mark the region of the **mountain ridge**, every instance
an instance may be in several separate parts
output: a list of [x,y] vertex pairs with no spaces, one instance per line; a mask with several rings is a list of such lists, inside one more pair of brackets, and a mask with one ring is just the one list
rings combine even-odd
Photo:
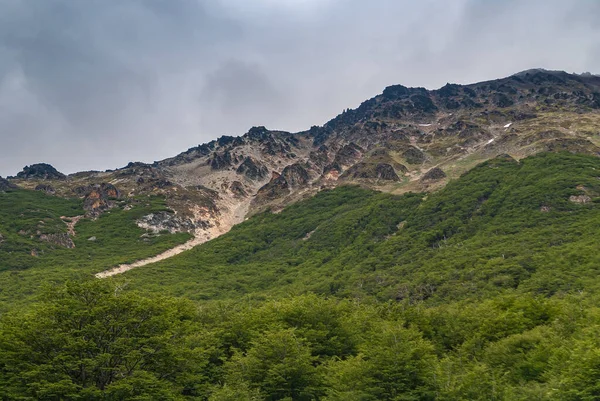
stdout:
[[[64,177],[52,168],[33,165],[8,181],[23,188],[41,190],[57,196],[93,199],[88,213],[97,214],[114,207],[115,202],[92,188],[112,185],[123,199],[154,195],[166,198],[167,206],[176,214],[166,214],[161,222],[152,217],[156,230],[165,225],[209,240],[225,232],[249,216],[267,209],[277,211],[290,204],[313,195],[323,189],[352,184],[395,194],[411,191],[434,191],[477,164],[501,154],[509,154],[517,159],[541,152],[566,150],[571,152],[600,155],[600,77],[592,74],[575,74],[533,68],[504,78],[466,85],[448,84],[435,90],[394,85],[386,87],[381,94],[365,101],[355,109],[346,110],[323,125],[294,133],[255,126],[241,136],[223,136],[169,158],[151,163],[132,162],[123,168],[101,172],[79,172]],[[32,169],[41,173],[27,174]]]

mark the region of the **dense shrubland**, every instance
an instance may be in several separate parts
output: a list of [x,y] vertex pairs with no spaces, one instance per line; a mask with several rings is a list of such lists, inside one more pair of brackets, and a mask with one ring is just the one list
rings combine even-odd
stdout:
[[182,399],[229,400],[527,400],[590,400],[598,398],[600,310],[596,297],[577,295],[551,298],[527,295],[496,296],[480,303],[460,302],[437,306],[409,305],[404,302],[365,302],[324,297],[312,294],[260,302],[241,300],[196,304],[188,300],[168,297],[148,297],[100,280],[47,288],[36,304],[3,316],[0,322],[0,396],[8,400],[173,400]]

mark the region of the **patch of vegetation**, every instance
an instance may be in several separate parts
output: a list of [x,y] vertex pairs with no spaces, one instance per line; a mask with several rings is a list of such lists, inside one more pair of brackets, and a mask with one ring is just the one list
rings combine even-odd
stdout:
[[67,233],[67,223],[72,217],[84,215],[81,199],[67,199],[50,196],[40,192],[25,190],[15,190],[0,194],[0,233],[3,239],[0,243],[0,309],[6,308],[9,304],[27,297],[35,293],[41,283],[47,281],[63,281],[69,278],[84,277],[122,263],[127,263],[157,254],[185,241],[190,238],[190,234],[163,235],[142,237],[146,232],[134,223],[139,218],[150,213],[167,210],[164,199],[156,197],[145,197],[132,200],[130,211],[120,207],[113,208],[97,219],[81,219],[75,227],[77,235],[72,239],[76,248],[69,249],[41,240],[42,234]]

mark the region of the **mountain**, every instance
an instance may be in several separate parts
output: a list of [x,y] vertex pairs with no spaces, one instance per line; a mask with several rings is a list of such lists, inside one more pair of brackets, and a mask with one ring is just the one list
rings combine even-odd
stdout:
[[132,163],[115,171],[78,173],[65,176],[46,163],[28,166],[15,177],[0,180],[0,399],[238,400],[596,400],[600,393],[600,295],[598,239],[600,234],[599,77],[533,69],[501,80],[463,86],[450,84],[436,91],[395,86],[325,124],[296,134],[255,127],[241,137],[224,137],[154,164]]
[[39,190],[62,197],[86,198],[86,211],[95,216],[115,205],[99,187],[110,185],[116,198],[131,199],[140,196],[154,195],[166,198],[166,206],[177,213],[156,215],[141,224],[158,230],[167,227],[174,232],[189,232],[199,239],[206,240],[219,236],[249,216],[266,209],[278,210],[298,200],[312,196],[322,189],[352,184],[396,194],[412,191],[434,191],[479,163],[504,153],[518,159],[544,151],[566,151],[596,155],[600,154],[599,120],[600,102],[600,76],[588,74],[579,75],[536,69],[522,72],[506,78],[469,85],[448,84],[435,91],[398,85],[387,87],[383,93],[362,103],[357,109],[345,111],[324,125],[297,133],[269,130],[263,127],[254,127],[240,137],[226,136],[188,150],[174,157],[151,164],[131,163],[120,169],[104,172],[81,172],[65,177],[50,166],[43,164],[28,166],[9,182],[22,188]]

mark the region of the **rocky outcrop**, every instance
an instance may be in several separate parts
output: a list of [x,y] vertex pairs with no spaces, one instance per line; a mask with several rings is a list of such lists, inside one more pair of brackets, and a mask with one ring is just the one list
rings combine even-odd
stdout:
[[435,167],[431,169],[422,177],[422,181],[437,181],[443,179],[447,176],[443,170],[438,167]]
[[222,153],[214,153],[212,158],[209,162],[212,170],[222,170],[228,168],[232,166],[232,157],[230,151],[226,151]]
[[22,171],[17,174],[17,178],[22,179],[32,179],[55,180],[62,180],[66,179],[66,175],[63,174],[58,171],[52,166],[43,162],[38,164],[34,164],[30,166],[25,166]]
[[75,244],[67,233],[56,233],[52,234],[43,234],[39,237],[41,241],[43,241],[51,244],[70,249],[75,248]]
[[426,157],[424,153],[420,150],[414,147],[411,147],[401,154],[405,159],[407,163],[412,164],[422,164],[426,159]]
[[121,193],[114,185],[107,183],[100,184],[92,185],[74,188],[74,192],[80,196],[84,196],[84,209],[90,215],[94,217],[98,216],[103,212],[113,207],[114,205],[114,199],[118,199],[121,198]]
[[294,187],[302,186],[308,184],[310,177],[308,171],[300,164],[296,163],[285,167],[282,173],[282,176],[289,186]]
[[236,172],[242,175],[251,180],[262,180],[267,177],[269,172],[267,167],[253,158],[249,156],[247,156],[237,169]]
[[0,192],[4,192],[10,190],[15,189],[18,187],[9,181],[1,177],[0,178]]
[[53,195],[57,192],[55,190],[51,185],[45,184],[40,184],[36,186],[35,189],[37,191],[45,192],[46,194]]
[[281,175],[273,171],[271,181],[265,185],[258,190],[256,197],[258,202],[261,203],[265,201],[272,200],[285,195],[289,194],[289,187],[288,183],[285,178]]
[[[141,228],[151,231],[154,233],[159,233],[163,231],[167,231],[172,234],[180,232],[193,232],[197,225],[189,219],[181,218],[173,213],[163,212],[158,212],[147,215],[136,221],[137,225]],[[206,223],[204,229],[207,226]]]
[[584,194],[582,195],[574,195],[570,196],[569,201],[574,203],[585,204],[590,203],[592,200],[593,199],[589,196]]
[[248,196],[248,194],[245,189],[242,183],[238,181],[233,181],[231,184],[229,189],[236,198],[244,198]]
[[340,178],[343,179],[366,179],[392,181],[400,181],[400,179],[392,165],[385,163],[366,163],[362,162],[356,164],[348,169]]

